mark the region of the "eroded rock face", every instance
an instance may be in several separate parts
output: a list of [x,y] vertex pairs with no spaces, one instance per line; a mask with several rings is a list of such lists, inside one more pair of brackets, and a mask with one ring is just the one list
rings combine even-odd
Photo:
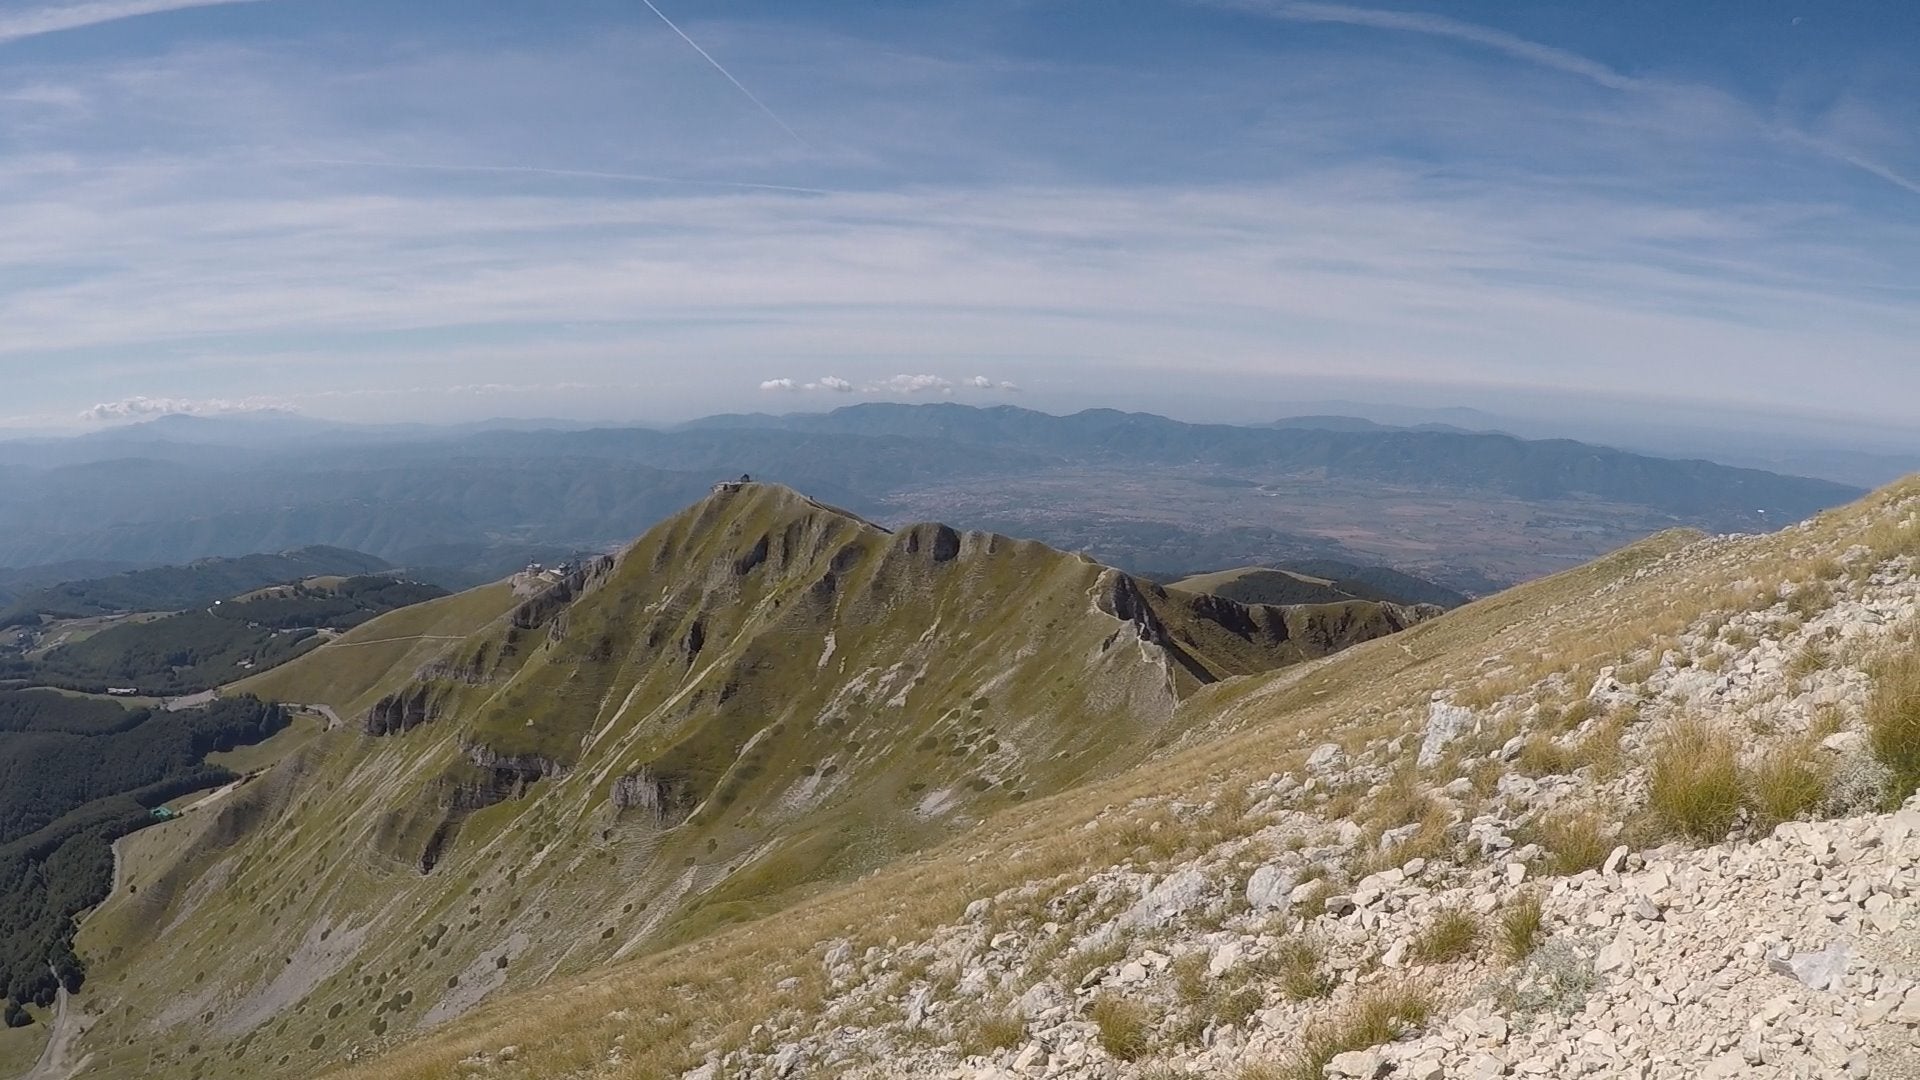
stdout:
[[361,729],[369,735],[380,736],[402,733],[434,719],[438,714],[437,702],[438,694],[431,684],[417,683],[380,699],[361,718]]

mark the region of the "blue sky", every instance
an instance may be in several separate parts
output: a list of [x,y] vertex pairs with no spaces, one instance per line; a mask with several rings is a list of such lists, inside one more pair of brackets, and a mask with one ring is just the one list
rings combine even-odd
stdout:
[[284,407],[355,420],[545,415],[660,420],[730,409],[799,409],[878,399],[1149,405],[1159,396],[1225,412],[1328,392],[1468,405],[1513,388],[1593,401],[1678,398],[1920,424],[1920,4],[1897,3],[1322,4],[1273,0],[835,4],[654,0],[710,61],[641,0],[374,3],[361,0],[0,0],[0,428],[92,423],[161,411]]

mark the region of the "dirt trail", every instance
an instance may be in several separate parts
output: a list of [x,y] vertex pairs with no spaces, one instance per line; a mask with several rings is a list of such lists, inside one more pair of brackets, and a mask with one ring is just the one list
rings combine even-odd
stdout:
[[218,698],[219,691],[216,689],[167,700],[163,707],[167,712],[177,712],[210,704]]
[[343,648],[365,646],[407,641],[465,641],[466,637],[457,635],[413,635],[405,636],[357,641],[338,641],[327,643],[326,648]]
[[63,986],[58,992],[48,1040],[39,1060],[20,1080],[69,1080],[84,1069],[91,1059],[91,1053],[73,1061],[74,1042],[91,1026],[88,1017],[79,1009],[72,1007],[69,995]]

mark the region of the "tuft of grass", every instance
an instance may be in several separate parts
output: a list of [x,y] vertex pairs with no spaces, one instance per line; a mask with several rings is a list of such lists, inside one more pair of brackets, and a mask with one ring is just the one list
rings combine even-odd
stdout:
[[1744,801],[1736,742],[1731,734],[1701,718],[1687,717],[1671,723],[1655,744],[1648,784],[1648,807],[1656,823],[1669,832],[1709,844],[1724,839]]
[[1774,747],[1762,755],[1748,773],[1748,792],[1759,827],[1770,828],[1782,822],[1794,820],[1814,810],[1826,801],[1831,785],[1831,772],[1813,747],[1801,742]]
[[1321,1080],[1327,1064],[1339,1054],[1368,1048],[1394,1040],[1407,1030],[1419,1028],[1430,1018],[1435,1006],[1432,991],[1422,984],[1409,982],[1372,988],[1351,1002],[1336,1016],[1310,1024],[1302,1035],[1302,1049],[1281,1075],[1289,1080]]
[[1788,610],[1804,619],[1810,619],[1832,605],[1833,595],[1831,587],[1824,579],[1800,584],[1785,601]]
[[1607,817],[1596,808],[1588,808],[1556,811],[1543,816],[1535,825],[1538,842],[1549,852],[1551,872],[1556,875],[1569,875],[1600,867],[1615,844],[1607,829]]
[[1537,948],[1544,934],[1544,912],[1541,898],[1537,891],[1527,891],[1510,904],[1500,913],[1498,943],[1501,955],[1511,963],[1521,963]]
[[1570,773],[1575,766],[1575,755],[1551,736],[1541,733],[1537,733],[1527,738],[1515,763],[1517,770],[1524,775],[1534,777]]
[[1145,1007],[1136,1001],[1109,992],[1096,998],[1090,1009],[1090,1018],[1097,1027],[1099,1044],[1108,1054],[1121,1061],[1134,1061],[1148,1050],[1152,1021]]
[[1250,965],[1250,970],[1255,976],[1278,979],[1282,991],[1290,1000],[1301,1001],[1322,998],[1331,992],[1335,982],[1321,970],[1325,952],[1319,941],[1306,937],[1296,936],[1282,940],[1268,955]]
[[1026,1024],[1020,1017],[1008,1010],[993,1010],[976,1017],[961,1030],[958,1046],[961,1056],[983,1056],[997,1051],[1012,1049],[1022,1044],[1026,1036]]
[[1879,664],[1874,672],[1875,686],[1867,711],[1868,744],[1873,754],[1889,771],[1887,802],[1894,806],[1920,788],[1920,649],[1912,649],[1902,655]]
[[1616,778],[1624,768],[1625,758],[1620,744],[1631,712],[1622,709],[1594,726],[1573,750],[1576,767],[1588,767],[1594,780],[1604,782]]
[[1070,992],[1078,988],[1093,971],[1118,963],[1128,955],[1128,944],[1123,936],[1117,935],[1106,942],[1069,953],[1060,968],[1060,977],[1064,988]]
[[1819,641],[1809,640],[1799,649],[1789,661],[1785,671],[1790,680],[1797,682],[1827,669],[1832,664],[1832,657],[1827,648]]
[[1466,956],[1480,940],[1482,929],[1479,919],[1470,911],[1461,907],[1453,906],[1444,909],[1421,931],[1412,944],[1411,955],[1417,961],[1423,963],[1444,963]]

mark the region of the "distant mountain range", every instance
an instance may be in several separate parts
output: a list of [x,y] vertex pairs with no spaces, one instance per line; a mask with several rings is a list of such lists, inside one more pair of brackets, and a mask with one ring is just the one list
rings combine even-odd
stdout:
[[936,440],[998,451],[1017,450],[1062,458],[1148,465],[1201,463],[1272,469],[1288,473],[1410,484],[1492,489],[1535,500],[1582,496],[1628,501],[1673,513],[1751,525],[1766,514],[1783,523],[1864,494],[1862,489],[1825,481],[1729,467],[1702,460],[1663,459],[1566,440],[1525,440],[1502,434],[1390,428],[1333,431],[1323,427],[1248,427],[1186,423],[1151,414],[1090,410],[1062,417],[1009,406],[984,408],[944,403],[918,406],[861,404],[821,414],[715,416],[689,425],[686,430],[742,429]]
[[25,567],[70,560],[134,567],[319,545],[362,551],[399,566],[448,568],[460,585],[497,575],[531,553],[603,549],[637,534],[703,493],[714,480],[744,473],[784,482],[889,525],[931,518],[1034,537],[1135,570],[1170,575],[1313,558],[1398,567],[1473,593],[1571,564],[1660,528],[1684,525],[1719,531],[1764,530],[1858,496],[1846,485],[1694,461],[1676,461],[1564,440],[1530,440],[1433,424],[1409,430],[1340,417],[1303,417],[1258,427],[1186,423],[1151,414],[1093,410],[1062,417],[1014,407],[864,404],[820,414],[715,416],[672,429],[526,427],[540,422],[503,422],[447,430],[412,426],[358,429],[287,416],[162,419],[76,438],[0,441],[0,566]]

